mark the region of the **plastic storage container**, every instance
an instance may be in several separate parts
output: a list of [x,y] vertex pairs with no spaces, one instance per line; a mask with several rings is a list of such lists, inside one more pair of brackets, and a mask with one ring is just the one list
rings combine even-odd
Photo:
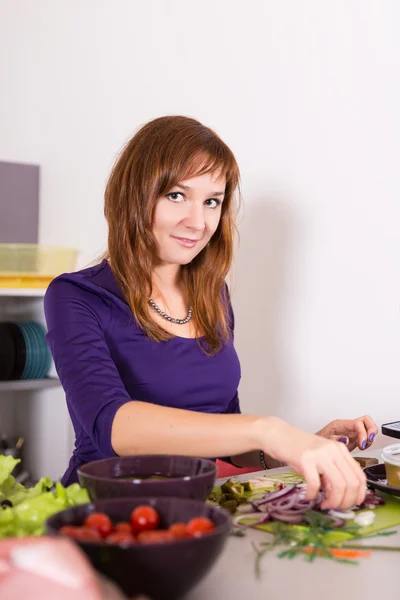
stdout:
[[5,288],[46,288],[52,279],[61,273],[74,271],[75,267],[78,251],[74,249],[63,247],[49,246],[37,244],[0,244],[0,287]]
[[390,486],[396,487],[400,487],[400,444],[395,444],[384,447],[382,451],[382,460],[384,461],[386,470],[387,481]]

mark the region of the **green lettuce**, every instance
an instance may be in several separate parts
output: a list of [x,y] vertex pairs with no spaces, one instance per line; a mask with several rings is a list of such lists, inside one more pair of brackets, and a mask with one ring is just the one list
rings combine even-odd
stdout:
[[40,535],[44,533],[46,520],[53,514],[74,505],[88,503],[90,500],[87,491],[76,483],[65,488],[59,481],[54,485],[52,480],[48,477],[43,477],[34,487],[28,488],[17,482],[11,472],[20,461],[9,456],[0,456],[0,502],[7,500],[13,505],[0,508],[0,538],[11,536]]

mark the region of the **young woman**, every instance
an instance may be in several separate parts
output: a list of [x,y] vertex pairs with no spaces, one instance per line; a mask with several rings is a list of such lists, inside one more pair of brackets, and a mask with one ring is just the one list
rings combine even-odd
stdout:
[[76,436],[75,450],[63,479],[64,485],[76,481],[76,468],[85,462],[110,456],[153,453],[180,454],[213,458],[224,457],[239,466],[270,467],[285,462],[306,477],[309,497],[314,497],[321,485],[326,494],[325,506],[346,508],[362,501],[365,493],[365,476],[347,451],[358,445],[361,449],[369,446],[378,429],[369,417],[347,421],[334,421],[315,435],[304,432],[275,417],[240,414],[237,390],[240,378],[240,365],[233,343],[234,318],[225,279],[231,267],[235,227],[235,195],[239,181],[239,170],[232,152],[213,131],[193,119],[178,116],[159,118],[143,126],[124,148],[113,169],[105,191],[105,214],[109,228],[107,257],[94,267],[60,276],[51,283],[44,300],[48,330],[47,338],[66,397]]

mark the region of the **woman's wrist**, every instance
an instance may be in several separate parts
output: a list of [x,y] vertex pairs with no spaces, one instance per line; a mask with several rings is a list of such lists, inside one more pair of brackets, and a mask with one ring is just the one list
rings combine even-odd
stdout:
[[259,417],[253,424],[254,431],[253,434],[258,447],[267,455],[274,457],[274,451],[275,447],[281,438],[280,429],[285,423],[279,418],[271,416]]
[[284,463],[274,454],[282,445],[282,441],[285,434],[285,427],[291,428],[286,422],[276,417],[269,416],[267,417],[261,417],[255,424],[255,428],[257,432],[260,451],[259,456],[259,460],[261,468],[266,469],[278,468],[284,466]]

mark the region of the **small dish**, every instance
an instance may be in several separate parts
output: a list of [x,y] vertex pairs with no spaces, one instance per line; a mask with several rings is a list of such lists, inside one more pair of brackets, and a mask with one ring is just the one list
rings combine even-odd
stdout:
[[400,487],[400,444],[398,443],[384,447],[382,451],[382,459],[385,464],[386,473],[387,479],[388,484],[394,487]]
[[396,487],[392,486],[387,483],[385,464],[379,464],[372,466],[364,468],[364,473],[366,474],[368,487],[376,489],[385,493],[390,494],[397,496],[400,496],[400,487]]

